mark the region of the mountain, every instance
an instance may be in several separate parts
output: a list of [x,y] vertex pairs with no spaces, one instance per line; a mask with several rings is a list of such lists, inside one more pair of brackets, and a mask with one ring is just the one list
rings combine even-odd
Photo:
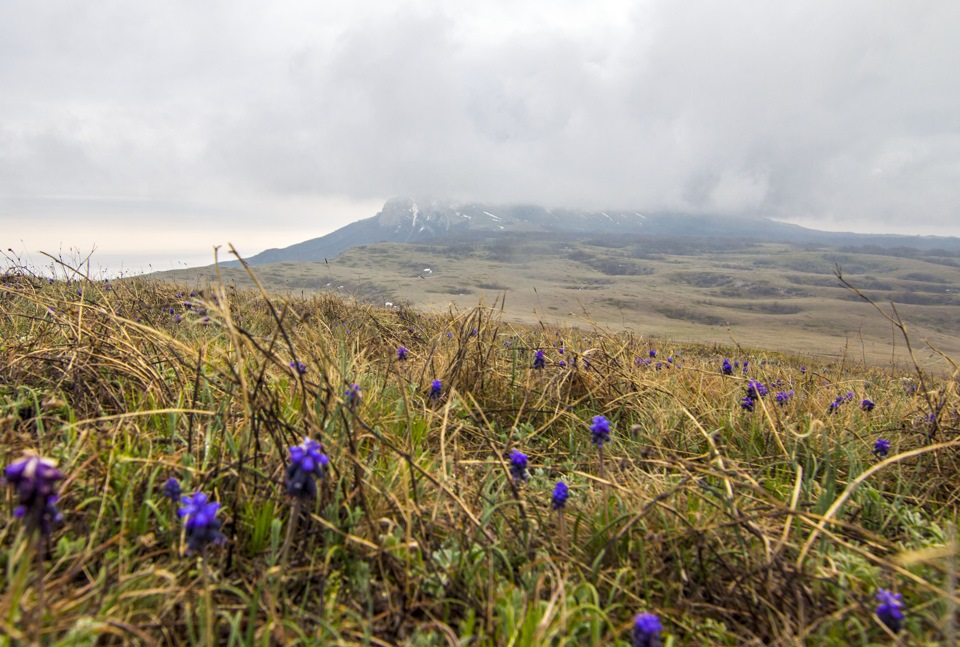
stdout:
[[409,243],[444,237],[493,238],[503,235],[565,234],[598,237],[623,237],[718,238],[876,248],[882,250],[909,248],[926,251],[943,250],[949,254],[960,253],[960,238],[863,234],[819,231],[763,218],[665,213],[643,214],[637,211],[612,210],[600,211],[549,209],[535,205],[499,205],[400,198],[389,200],[375,216],[352,223],[329,234],[280,249],[268,249],[246,260],[252,265],[297,261],[314,262],[330,259],[353,247],[384,242]]

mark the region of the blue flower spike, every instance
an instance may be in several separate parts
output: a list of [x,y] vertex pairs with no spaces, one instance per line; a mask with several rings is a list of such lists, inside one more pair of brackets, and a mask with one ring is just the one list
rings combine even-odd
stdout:
[[591,442],[600,449],[602,449],[603,445],[610,440],[610,423],[603,415],[594,416],[593,422],[590,428],[592,435]]
[[221,505],[219,502],[210,502],[206,494],[198,491],[191,496],[185,496],[180,500],[183,505],[178,511],[178,515],[185,518],[185,525],[188,548],[187,552],[203,551],[209,544],[224,544],[227,538],[220,532],[221,522],[216,517]]
[[633,626],[632,639],[632,647],[658,647],[661,645],[660,636],[662,629],[662,625],[658,617],[654,614],[647,612],[637,615]]
[[178,480],[174,477],[170,477],[165,483],[162,490],[164,496],[174,502],[179,501],[182,495],[182,487]]
[[880,459],[885,459],[888,455],[891,447],[891,443],[889,440],[882,438],[878,438],[874,444],[873,452],[875,456]]
[[13,487],[17,496],[17,506],[14,510],[14,516],[25,520],[28,533],[37,530],[45,536],[52,532],[53,525],[62,521],[63,517],[55,505],[59,498],[56,487],[58,481],[65,477],[52,459],[35,456],[28,456],[7,466],[4,471],[4,478],[7,484]]
[[561,511],[565,508],[567,500],[569,496],[569,487],[562,481],[558,481],[555,486],[552,496],[552,506],[554,510]]
[[545,359],[543,350],[538,349],[535,353],[533,364],[533,368],[536,369],[541,370],[545,368]]
[[353,407],[359,404],[361,399],[361,389],[358,384],[354,383],[349,386],[345,393],[345,398],[349,406]]
[[509,456],[509,468],[511,476],[516,483],[525,482],[527,478],[528,456],[516,449],[512,449]]
[[324,471],[329,463],[329,458],[322,452],[320,443],[307,437],[301,444],[289,448],[290,462],[287,468],[286,490],[289,495],[298,498],[311,499],[315,497],[317,493],[316,479],[323,477]]
[[901,594],[888,591],[884,589],[880,589],[874,597],[879,604],[875,610],[876,614],[884,624],[894,633],[898,633],[902,628],[904,618],[903,609],[904,607]]

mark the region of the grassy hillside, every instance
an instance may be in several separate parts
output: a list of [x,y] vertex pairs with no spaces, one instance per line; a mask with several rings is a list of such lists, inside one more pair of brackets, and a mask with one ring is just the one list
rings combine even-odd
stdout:
[[[910,325],[918,348],[928,343],[955,356],[960,354],[960,258],[947,252],[861,248],[842,249],[687,238],[667,239],[603,238],[587,241],[571,237],[502,238],[480,236],[468,239],[438,239],[430,244],[384,244],[355,248],[326,263],[283,263],[257,267],[257,276],[269,290],[300,294],[324,291],[351,295],[376,303],[412,304],[429,311],[465,311],[483,301],[488,305],[502,299],[507,321],[597,324],[644,335],[706,343],[735,343],[836,357],[845,354],[874,362],[906,361],[903,347],[888,324],[866,303],[840,286],[833,273],[839,263],[846,277],[879,303],[893,302]],[[217,276],[209,269],[172,271],[163,275],[201,288]],[[226,283],[249,287],[253,284],[243,268],[222,268]],[[937,354],[927,349],[917,357],[922,363],[937,362]]]
[[[29,451],[57,460],[65,478],[57,483],[62,520],[39,542],[14,515],[14,487],[6,487],[0,536],[0,636],[8,644],[433,645],[629,645],[637,613],[653,613],[662,625],[662,644],[935,644],[951,642],[957,597],[955,527],[960,502],[958,393],[953,364],[941,358],[938,373],[861,365],[858,353],[825,360],[818,344],[802,354],[782,354],[803,331],[839,350],[855,329],[830,334],[826,314],[858,305],[830,287],[790,281],[820,275],[804,266],[820,252],[743,247],[701,261],[676,253],[634,260],[655,273],[625,277],[591,268],[616,256],[602,247],[577,248],[592,259],[515,266],[511,275],[483,248],[464,259],[425,247],[415,262],[392,247],[362,249],[316,271],[353,277],[350,291],[382,286],[384,297],[412,299],[412,287],[479,292],[509,286],[507,301],[533,318],[557,296],[636,299],[639,321],[659,322],[661,339],[638,333],[644,327],[614,306],[590,316],[618,327],[509,323],[498,309],[482,307],[435,314],[372,305],[327,293],[291,298],[223,284],[203,287],[140,278],[114,282],[39,278],[20,267],[7,271],[0,288],[0,446],[5,467]],[[224,543],[206,545],[182,520],[162,490],[170,477],[218,502]],[[771,322],[770,350],[753,350],[761,344],[695,344],[665,337],[698,335],[706,315]],[[326,457],[315,498],[291,496],[291,448],[306,438],[318,440]],[[898,273],[862,268],[899,290],[908,281],[933,286],[949,272],[895,258]],[[904,621],[897,637],[874,614],[879,589],[902,594]],[[799,266],[783,277],[758,271],[766,259]],[[570,487],[565,507],[555,510],[551,498],[559,481]],[[305,268],[276,268],[280,286]],[[771,312],[772,303],[802,305],[802,313]],[[597,446],[603,434],[598,415],[609,421],[609,440]],[[477,273],[449,278],[459,262]],[[772,301],[757,291],[793,289]],[[873,314],[862,318],[864,330],[877,325]],[[415,278],[430,265],[431,279]]]

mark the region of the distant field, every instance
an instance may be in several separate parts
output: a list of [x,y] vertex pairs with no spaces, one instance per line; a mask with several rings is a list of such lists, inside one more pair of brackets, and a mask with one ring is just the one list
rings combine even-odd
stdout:
[[[645,240],[600,239],[584,242],[559,236],[550,238],[449,240],[439,239],[431,244],[382,244],[357,247],[326,263],[279,263],[253,268],[267,290],[295,294],[330,291],[354,296],[367,302],[415,305],[429,311],[463,310],[481,303],[502,305],[506,320],[600,326],[660,338],[709,343],[715,342],[830,356],[844,355],[867,363],[905,362],[903,338],[869,305],[838,284],[834,271],[838,264],[847,279],[888,310],[892,301],[907,324],[920,362],[943,364],[927,343],[953,357],[960,357],[960,258],[944,253],[905,250],[847,249],[691,239]],[[168,271],[160,277],[203,285],[216,277],[213,268]],[[243,268],[221,268],[225,282],[248,288],[253,282]]]

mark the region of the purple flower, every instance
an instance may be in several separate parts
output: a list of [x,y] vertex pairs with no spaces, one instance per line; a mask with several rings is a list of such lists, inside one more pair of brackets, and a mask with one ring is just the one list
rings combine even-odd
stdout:
[[601,449],[604,443],[609,441],[610,437],[610,423],[603,415],[594,416],[593,422],[590,428],[592,435],[591,442]]
[[879,604],[874,612],[888,628],[895,633],[901,630],[904,617],[903,612],[903,608],[902,595],[898,593],[893,593],[881,588],[875,595],[875,599]]
[[853,398],[848,398],[844,395],[838,395],[833,402],[829,405],[828,410],[830,413],[834,413],[838,408]]
[[295,360],[289,363],[289,367],[295,371],[300,375],[306,374],[308,370],[306,364],[298,360]]
[[182,494],[182,489],[178,480],[174,477],[170,477],[163,486],[163,495],[175,502],[181,498]]
[[183,506],[178,511],[178,515],[185,518],[185,526],[188,545],[188,552],[203,550],[209,543],[220,544],[225,542],[226,538],[220,531],[221,523],[216,517],[221,504],[217,502],[209,502],[207,495],[199,491],[191,496],[186,496],[181,499]]
[[801,374],[805,374],[807,370],[807,367],[804,365],[803,364],[800,368],[800,372]]
[[655,349],[651,349],[649,352],[649,356],[652,358],[656,358],[657,356],[657,352]]
[[565,368],[567,365],[566,361],[562,360],[560,360],[557,365],[561,368]]
[[439,399],[442,394],[442,382],[438,379],[432,380],[430,394],[430,399]]
[[55,506],[59,498],[56,491],[56,483],[65,477],[52,459],[29,456],[7,466],[4,471],[4,477],[7,484],[13,486],[17,495],[17,506],[14,511],[15,517],[25,519],[28,533],[38,529],[44,535],[50,535],[53,524],[62,521],[62,516]]
[[554,510],[560,510],[564,509],[569,495],[569,488],[564,482],[558,481],[555,486],[552,496],[552,506]]
[[748,395],[741,399],[740,404],[743,410],[750,412],[754,411],[755,404],[755,400]]
[[399,361],[403,361],[407,360],[409,353],[408,349],[404,346],[401,345],[397,350],[397,357]]
[[288,494],[295,497],[312,498],[317,494],[316,478],[322,478],[324,469],[329,463],[328,457],[322,453],[320,443],[307,437],[301,444],[289,448],[290,463],[287,467],[286,489]]
[[747,396],[752,398],[755,400],[767,395],[769,392],[768,388],[763,384],[752,379],[750,379],[747,386]]
[[891,445],[890,441],[882,438],[878,438],[874,444],[873,453],[880,459],[886,458],[889,452]]
[[864,398],[861,403],[861,410],[868,412],[872,411],[875,407],[875,403],[872,400]]
[[509,467],[510,473],[515,482],[527,481],[527,473],[528,459],[527,455],[516,449],[512,449],[509,456]]
[[660,634],[662,630],[661,622],[657,616],[648,612],[636,615],[632,636],[632,647],[659,647],[660,643]]
[[780,391],[776,393],[775,397],[776,401],[779,405],[783,406],[787,404],[794,394],[793,390],[788,391]]
[[349,386],[345,393],[345,397],[349,406],[354,406],[360,403],[361,395],[361,389],[358,384],[353,383]]
[[539,349],[535,353],[533,365],[533,369],[543,369],[545,366],[545,360],[543,350]]

